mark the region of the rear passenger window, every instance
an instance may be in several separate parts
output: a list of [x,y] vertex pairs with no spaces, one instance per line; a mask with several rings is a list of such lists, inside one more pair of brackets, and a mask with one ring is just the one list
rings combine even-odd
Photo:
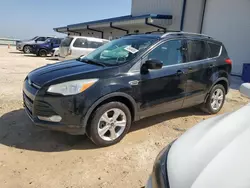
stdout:
[[221,47],[222,46],[212,43],[208,43],[208,45],[210,52],[209,57],[211,58],[219,56],[220,51]]
[[60,40],[59,39],[55,39],[54,43],[56,44],[60,44]]
[[197,40],[189,40],[187,41],[187,45],[188,51],[189,61],[197,61],[201,60],[209,58],[208,57],[208,51],[207,47],[206,42]]
[[83,38],[77,38],[74,43],[73,46],[73,47],[84,48],[88,48],[87,40]]
[[94,48],[95,49],[103,45],[103,43],[102,42],[88,41],[88,48]]

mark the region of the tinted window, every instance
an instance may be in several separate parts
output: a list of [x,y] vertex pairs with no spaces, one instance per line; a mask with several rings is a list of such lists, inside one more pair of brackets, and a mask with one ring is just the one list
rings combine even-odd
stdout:
[[67,37],[62,41],[61,46],[64,47],[69,47],[73,39],[74,38],[68,37]]
[[74,47],[83,48],[88,48],[87,40],[83,38],[77,38],[74,43],[73,45]]
[[61,43],[61,39],[55,39],[55,44],[60,44]]
[[190,40],[188,41],[187,42],[188,51],[189,61],[195,61],[202,60],[208,58],[208,51],[206,43],[207,42],[195,40]]
[[211,57],[217,57],[218,56],[220,52],[221,46],[213,43],[208,43],[208,45],[210,52],[209,57],[213,58]]
[[39,41],[45,41],[47,39],[44,37],[40,37],[36,40]]
[[155,59],[159,60],[163,62],[164,66],[177,64],[181,63],[186,62],[186,44],[181,40],[173,40],[162,44],[154,49],[148,56],[148,59]]
[[105,43],[100,42],[90,41],[88,41],[88,48],[94,48],[95,49],[103,45]]

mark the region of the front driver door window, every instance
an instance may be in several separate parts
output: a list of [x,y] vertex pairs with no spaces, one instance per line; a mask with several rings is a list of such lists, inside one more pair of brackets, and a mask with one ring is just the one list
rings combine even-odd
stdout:
[[40,37],[35,41],[43,42],[47,39],[44,37]]
[[186,43],[181,40],[171,40],[159,45],[148,54],[148,59],[156,59],[162,61],[163,65],[163,68],[159,70],[151,70],[146,74],[141,74],[141,96],[142,102],[141,109],[144,116],[147,116],[159,113],[170,111],[181,108],[184,100],[185,95],[185,91],[186,79],[184,74],[177,74],[178,71],[182,71],[182,63],[186,61]]
[[174,65],[184,63],[182,62],[186,62],[186,55],[185,51],[186,47],[185,48],[185,43],[182,42],[182,40],[173,40],[164,43],[157,47],[148,55],[148,59],[157,59],[161,61],[162,61],[164,67],[165,66]]

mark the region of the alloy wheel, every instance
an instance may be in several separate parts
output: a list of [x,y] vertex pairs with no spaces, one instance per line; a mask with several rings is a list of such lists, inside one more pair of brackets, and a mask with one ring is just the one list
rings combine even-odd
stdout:
[[31,51],[30,47],[29,46],[25,46],[24,49],[25,54],[26,53],[30,53]]
[[215,90],[212,95],[211,99],[211,103],[210,103],[213,110],[218,111],[216,110],[220,109],[223,103],[224,99],[224,94],[222,90],[223,89],[219,89],[219,88]]
[[127,123],[127,118],[125,114],[122,110],[117,108],[113,108],[105,112],[101,117],[98,124],[98,134],[103,140],[107,141],[111,141],[115,140],[120,137],[123,133],[126,127]]

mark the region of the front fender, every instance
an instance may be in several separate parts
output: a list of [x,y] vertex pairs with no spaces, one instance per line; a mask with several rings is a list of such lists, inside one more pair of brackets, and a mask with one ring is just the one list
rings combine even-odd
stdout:
[[[116,97],[121,97],[125,98],[130,101],[130,102],[132,105],[134,113],[135,120],[139,119],[137,117],[137,113],[138,109],[137,104],[133,97],[129,94],[121,90],[125,90],[124,89],[125,88],[118,85],[114,85],[116,86],[111,86],[111,87],[109,90],[107,87],[102,89],[103,94],[101,98],[100,98],[96,101],[93,103],[84,116],[84,118],[82,120],[82,125],[85,129],[86,128],[89,118],[93,112],[96,107],[104,101],[111,98]],[[117,89],[116,92],[110,92],[111,88],[115,89],[113,88],[115,87]],[[123,89],[121,89],[122,87]]]

